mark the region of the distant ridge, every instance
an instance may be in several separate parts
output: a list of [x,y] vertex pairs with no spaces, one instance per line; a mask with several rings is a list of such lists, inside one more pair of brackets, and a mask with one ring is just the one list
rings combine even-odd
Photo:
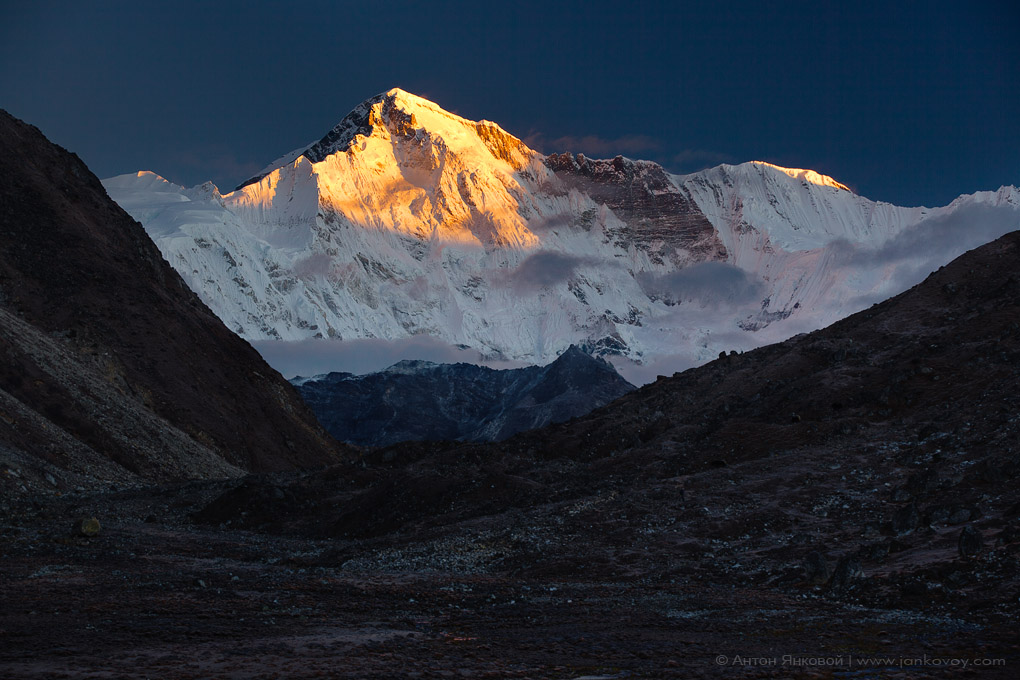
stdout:
[[362,376],[335,372],[313,378],[296,378],[291,381],[328,431],[341,441],[370,446],[384,446],[403,441],[499,441],[521,431],[583,415],[635,389],[618,375],[611,365],[572,346],[548,366],[498,370],[463,363],[440,364],[423,361],[402,361],[382,371]]

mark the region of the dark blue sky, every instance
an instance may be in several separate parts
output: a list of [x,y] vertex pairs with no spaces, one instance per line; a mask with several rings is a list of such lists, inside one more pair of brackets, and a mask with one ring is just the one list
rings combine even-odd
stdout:
[[565,150],[657,160],[675,172],[755,159],[824,171],[871,198],[907,205],[942,205],[961,193],[1020,183],[1020,10],[1015,2],[684,2],[523,2],[502,3],[456,2],[18,2],[0,0],[0,105],[81,156],[100,177],[148,168],[184,185],[211,179],[226,190],[284,152],[320,137],[358,102],[397,85],[467,117],[491,119],[546,153]]

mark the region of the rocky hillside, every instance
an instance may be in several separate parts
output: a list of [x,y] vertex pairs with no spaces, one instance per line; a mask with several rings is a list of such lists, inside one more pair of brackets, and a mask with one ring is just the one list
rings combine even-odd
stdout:
[[606,361],[590,356],[573,345],[550,365],[500,370],[463,363],[442,364],[420,361],[403,361],[385,370],[361,376],[344,373],[332,373],[314,378],[294,378],[293,384],[327,430],[340,441],[369,446],[385,446],[404,441],[500,441],[522,431],[584,415],[634,389]]
[[0,111],[0,379],[0,458],[5,488],[20,489],[37,485],[61,488],[92,483],[217,476],[321,465],[338,460],[343,450],[320,428],[291,386],[215,316],[170,267],[139,224],[109,199],[101,183],[76,156],[52,144],[36,129]]

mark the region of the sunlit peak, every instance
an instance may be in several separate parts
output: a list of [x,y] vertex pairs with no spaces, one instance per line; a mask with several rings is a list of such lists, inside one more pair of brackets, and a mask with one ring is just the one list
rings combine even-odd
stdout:
[[831,177],[809,169],[787,168],[763,161],[754,161],[755,164],[767,166],[787,174],[788,176],[821,186],[831,187],[847,191],[853,193],[847,186],[835,180]]

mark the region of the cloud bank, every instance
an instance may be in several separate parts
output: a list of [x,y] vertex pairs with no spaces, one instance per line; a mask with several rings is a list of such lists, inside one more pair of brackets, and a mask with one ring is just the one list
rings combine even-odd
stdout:
[[619,265],[599,258],[584,256],[576,256],[553,251],[539,251],[527,257],[513,270],[508,275],[508,283],[517,293],[560,284],[574,277],[578,268],[584,266],[597,266],[606,267]]
[[728,263],[712,261],[695,264],[669,274],[653,274],[646,272],[639,273],[636,277],[643,290],[649,295],[674,302],[693,301],[703,306],[724,304],[739,305],[760,301],[764,291],[764,284],[746,271]]

